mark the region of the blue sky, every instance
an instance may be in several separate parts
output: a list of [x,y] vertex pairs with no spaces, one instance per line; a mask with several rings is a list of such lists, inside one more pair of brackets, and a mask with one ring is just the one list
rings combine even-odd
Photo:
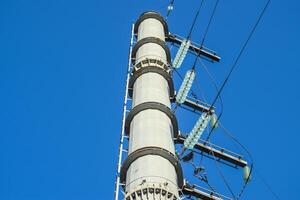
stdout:
[[[147,10],[156,10],[165,14],[168,2],[164,0],[87,1],[69,0],[34,1],[30,0],[1,0],[0,5],[0,182],[0,200],[19,200],[112,199],[113,195],[124,86],[131,25],[139,14]],[[221,121],[253,154],[255,165],[281,199],[296,199],[299,176],[298,147],[299,79],[299,11],[300,5],[297,0],[281,1],[273,0],[263,20],[240,61],[222,95],[224,102],[224,113]],[[222,62],[215,64],[205,62],[220,85],[239,51],[265,2],[263,1],[221,1],[205,43],[206,46],[218,52],[222,57]],[[189,27],[199,1],[193,0],[188,2],[178,0],[168,21],[170,31],[183,36],[187,35]],[[259,177],[255,176],[244,194],[244,199],[274,199]],[[205,2],[191,39],[198,42],[202,37],[214,0]],[[182,131],[188,131],[192,126],[197,116],[178,109],[179,126]],[[198,81],[210,102],[215,93],[206,75],[199,67]],[[224,166],[224,172],[237,192],[241,180],[241,172]],[[207,163],[209,175],[220,192],[229,195],[212,164]],[[224,137],[218,129],[211,141],[239,152],[232,142]],[[190,66],[192,57],[188,57],[180,71],[183,74]],[[178,89],[179,83],[175,76],[175,84]],[[187,179],[191,178],[190,174],[186,173]],[[172,48],[173,56],[177,49]]]

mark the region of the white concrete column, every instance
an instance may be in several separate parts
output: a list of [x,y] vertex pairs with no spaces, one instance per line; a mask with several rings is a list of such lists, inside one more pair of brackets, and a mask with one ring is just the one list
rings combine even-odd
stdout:
[[[173,126],[169,117],[162,111],[155,109],[148,109],[142,111],[135,115],[130,124],[129,145],[129,155],[133,152],[142,148],[149,147],[159,147],[175,155],[175,151],[173,139]],[[130,194],[139,188],[152,187],[157,188],[161,187],[175,195],[178,199],[178,194],[177,173],[172,163],[164,157],[157,155],[145,155],[135,160],[130,166],[127,171],[126,180],[126,193]],[[134,83],[133,92],[133,99],[132,106],[133,108],[143,103],[150,102],[156,102],[164,105],[170,109],[170,95],[168,82],[166,80],[162,75],[153,72],[149,72],[139,76]],[[165,41],[165,31],[162,22],[158,19],[149,17],[140,22],[138,28],[137,37],[139,41],[145,38],[152,37],[158,38],[163,41]],[[160,45],[156,43],[145,43],[136,51],[136,64],[145,59],[154,59],[162,61],[167,65],[167,55],[164,48]],[[153,196],[141,198],[142,199],[152,200],[161,198],[153,194]]]

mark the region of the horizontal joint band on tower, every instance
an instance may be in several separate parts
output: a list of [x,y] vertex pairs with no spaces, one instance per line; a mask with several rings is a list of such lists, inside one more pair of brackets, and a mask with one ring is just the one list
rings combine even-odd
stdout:
[[169,33],[168,31],[168,27],[166,22],[162,16],[158,13],[153,11],[147,11],[140,15],[140,16],[136,22],[135,21],[134,29],[134,33],[137,34],[139,26],[144,20],[151,18],[155,19],[159,21],[160,21],[164,28],[165,36],[166,37],[167,37]]
[[168,160],[174,167],[176,171],[177,177],[178,187],[181,188],[183,187],[183,174],[181,166],[179,161],[177,157],[170,152],[164,149],[157,147],[145,147],[132,152],[125,160],[121,168],[120,177],[120,181],[125,184],[127,171],[132,163],[139,158],[144,156],[151,155],[157,155],[162,157]]
[[146,103],[142,103],[134,107],[129,113],[126,119],[125,124],[125,131],[126,135],[129,135],[130,131],[130,126],[131,122],[136,115],[142,111],[150,109],[158,110],[164,113],[170,118],[173,128],[173,132],[175,139],[178,135],[178,125],[176,117],[172,112],[170,108],[169,108],[165,105],[161,103],[155,102],[144,102]]
[[154,43],[160,45],[165,51],[167,58],[168,65],[170,62],[171,64],[171,56],[170,51],[168,47],[164,41],[159,38],[153,37],[147,37],[138,41],[135,45],[132,50],[132,56],[131,54],[132,63],[134,64],[135,62],[136,54],[139,48],[145,44],[150,43]]
[[167,71],[162,68],[161,68],[154,66],[148,66],[146,67],[142,67],[136,71],[134,71],[134,72],[130,79],[129,84],[129,96],[132,97],[133,91],[133,87],[136,80],[142,75],[148,73],[155,73],[159,74],[165,78],[168,83],[169,89],[169,91],[171,99],[174,98],[174,86],[173,81],[171,75]]

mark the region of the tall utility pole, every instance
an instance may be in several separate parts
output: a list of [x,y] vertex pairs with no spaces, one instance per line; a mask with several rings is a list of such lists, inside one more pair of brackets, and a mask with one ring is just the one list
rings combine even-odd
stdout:
[[[180,199],[183,195],[200,199],[209,200],[231,199],[217,193],[214,189],[210,190],[188,182],[184,180],[181,166],[176,154],[175,143],[189,149],[190,153],[182,157],[181,162],[187,162],[193,158],[193,152],[199,153],[218,162],[226,164],[235,168],[243,168],[249,173],[248,163],[239,155],[199,138],[195,139],[205,128],[203,116],[207,117],[215,112],[214,107],[200,100],[188,97],[188,91],[182,92],[180,88],[176,99],[173,86],[170,51],[165,42],[169,42],[180,47],[174,60],[182,62],[184,58],[183,52],[188,52],[214,62],[219,62],[221,58],[214,52],[203,46],[187,40],[169,32],[167,24],[160,14],[150,11],[142,14],[133,26],[130,46],[126,85],[126,90],[124,101],[122,127],[117,171],[116,176],[115,200],[119,200],[119,194],[123,194],[125,200],[173,200]],[[195,126],[188,135],[179,135],[177,120],[170,106],[175,102],[180,107],[201,115]],[[184,78],[182,85],[185,90],[192,85]],[[180,93],[186,95],[182,101],[178,102],[177,98],[181,96]],[[201,170],[195,170],[193,175],[197,178]],[[125,160],[121,158],[124,152],[128,152]],[[132,108],[128,109],[130,99]],[[132,49],[134,37],[136,42]],[[250,176],[246,176],[247,182]]]
[[134,67],[130,81],[129,86],[132,91],[132,108],[126,119],[125,130],[129,137],[128,157],[124,161],[122,166],[120,178],[125,190],[125,199],[140,199],[157,200],[163,197],[167,199],[179,199],[178,188],[182,188],[183,182],[182,169],[175,154],[174,137],[178,136],[178,128],[177,121],[174,115],[171,111],[171,105],[170,98],[174,96],[174,88],[169,66],[171,61],[170,51],[164,39],[168,36],[168,27],[163,17],[159,14],[155,12],[146,12],[141,15],[135,24],[134,32],[137,36],[137,42],[132,51],[132,58],[134,62]]

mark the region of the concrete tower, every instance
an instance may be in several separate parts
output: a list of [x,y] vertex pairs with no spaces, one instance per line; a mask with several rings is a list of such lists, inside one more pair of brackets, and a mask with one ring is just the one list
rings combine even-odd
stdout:
[[124,183],[126,195],[125,200],[142,199],[148,200],[169,199],[179,199],[178,189],[182,187],[183,183],[182,169],[175,154],[174,139],[178,133],[178,127],[176,118],[171,111],[171,105],[170,100],[174,95],[174,88],[169,65],[171,61],[170,51],[165,42],[168,32],[168,27],[163,17],[159,14],[155,12],[144,12],[135,23],[134,31],[137,38],[137,42],[132,51],[132,56],[134,67],[129,86],[131,91],[132,101],[132,108],[126,119],[125,130],[129,137],[129,143],[128,156],[123,163],[121,171],[121,183]]

